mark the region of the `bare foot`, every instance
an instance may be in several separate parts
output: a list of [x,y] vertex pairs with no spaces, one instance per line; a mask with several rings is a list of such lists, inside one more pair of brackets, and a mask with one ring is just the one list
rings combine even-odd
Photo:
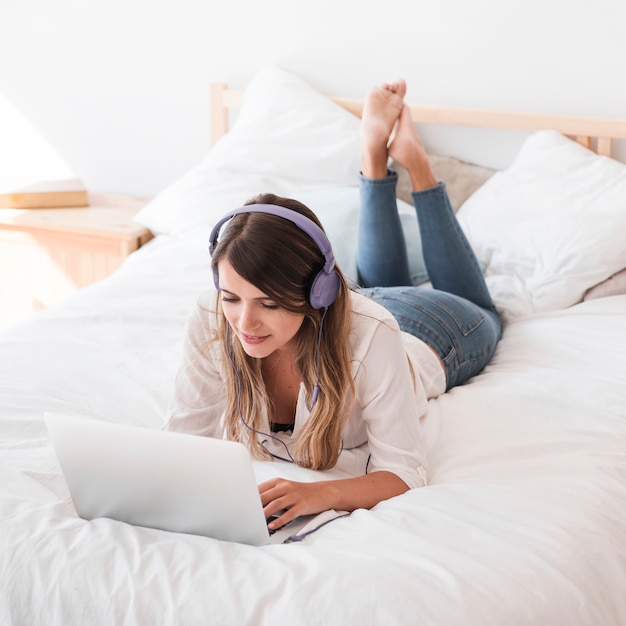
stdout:
[[431,169],[428,157],[413,123],[409,107],[405,104],[397,122],[394,139],[389,146],[389,154],[393,159],[406,168],[409,174],[413,191],[419,191],[436,186],[438,182]]
[[362,146],[361,155],[362,172],[367,178],[381,178],[387,176],[387,165],[388,153],[387,148],[391,134],[403,108],[403,100],[406,93],[406,82],[401,79],[393,83],[387,83],[373,88],[368,95],[364,104],[360,129]]

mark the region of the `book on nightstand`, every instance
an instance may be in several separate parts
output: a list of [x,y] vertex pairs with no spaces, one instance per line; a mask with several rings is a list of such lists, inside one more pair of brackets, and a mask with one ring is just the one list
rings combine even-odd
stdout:
[[63,179],[42,181],[26,184],[12,188],[7,188],[0,184],[0,207],[29,209],[67,207],[84,207],[89,206],[88,193],[80,179]]

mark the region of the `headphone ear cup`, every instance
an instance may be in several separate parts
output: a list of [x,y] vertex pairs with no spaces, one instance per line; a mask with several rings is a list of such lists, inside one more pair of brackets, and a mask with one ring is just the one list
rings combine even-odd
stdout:
[[315,309],[325,308],[331,305],[337,297],[340,286],[340,279],[338,274],[334,270],[329,273],[321,271],[313,279],[309,292],[309,304]]

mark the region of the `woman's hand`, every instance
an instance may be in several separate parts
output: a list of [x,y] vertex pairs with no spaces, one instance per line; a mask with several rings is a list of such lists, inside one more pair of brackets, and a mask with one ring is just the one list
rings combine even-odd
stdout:
[[307,483],[295,482],[280,478],[275,478],[258,485],[266,519],[280,512],[282,513],[267,526],[273,530],[279,528],[300,516],[320,513],[329,509],[352,511],[358,508],[370,508],[381,501],[408,491],[407,485],[395,474],[385,471],[378,472],[354,478]]
[[303,483],[291,481],[280,478],[275,478],[259,485],[259,490],[266,519],[282,510],[283,511],[280,516],[267,525],[272,530],[279,528],[300,516],[319,513],[333,507],[329,504],[327,496],[330,481],[326,482]]

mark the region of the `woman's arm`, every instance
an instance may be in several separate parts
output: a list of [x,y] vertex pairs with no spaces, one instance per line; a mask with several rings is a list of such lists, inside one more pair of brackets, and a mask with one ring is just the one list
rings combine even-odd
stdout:
[[352,511],[358,508],[371,508],[381,501],[401,494],[409,489],[405,482],[393,473],[385,471],[379,471],[353,478],[306,483],[295,482],[279,478],[272,479],[261,484],[259,489],[266,519],[282,510],[285,512],[269,524],[270,529],[278,528],[303,515],[315,514],[330,509]]

